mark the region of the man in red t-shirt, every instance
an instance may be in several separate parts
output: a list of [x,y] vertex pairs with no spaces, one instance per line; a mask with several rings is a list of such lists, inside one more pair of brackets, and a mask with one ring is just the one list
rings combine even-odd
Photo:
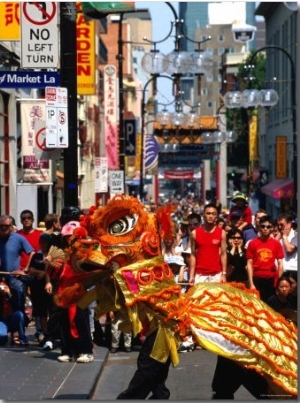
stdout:
[[[30,244],[34,249],[36,253],[40,250],[39,239],[42,233],[43,232],[34,228],[33,227],[34,219],[33,212],[29,210],[23,210],[20,215],[20,219],[23,227],[22,229],[16,231],[16,232],[24,237]],[[28,262],[28,255],[22,253],[20,264],[20,268],[21,270],[25,268]]]
[[190,235],[191,247],[191,256],[189,281],[190,285],[202,282],[226,282],[227,252],[226,234],[224,230],[216,224],[217,214],[217,207],[213,204],[207,204],[204,209],[203,218],[204,224],[192,231]]
[[260,236],[250,241],[246,250],[247,268],[250,289],[256,289],[259,291],[261,299],[265,302],[275,293],[275,285],[277,278],[283,274],[283,264],[284,252],[282,246],[278,240],[271,236],[274,227],[274,223],[270,216],[266,215],[260,218],[259,225]]

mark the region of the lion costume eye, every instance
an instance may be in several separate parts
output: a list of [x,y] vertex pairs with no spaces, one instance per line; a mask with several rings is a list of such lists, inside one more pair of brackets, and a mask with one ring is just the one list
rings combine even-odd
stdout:
[[126,234],[127,233],[132,230],[136,222],[138,217],[137,215],[131,216],[126,215],[126,216],[120,218],[109,225],[107,232],[111,235],[117,236]]

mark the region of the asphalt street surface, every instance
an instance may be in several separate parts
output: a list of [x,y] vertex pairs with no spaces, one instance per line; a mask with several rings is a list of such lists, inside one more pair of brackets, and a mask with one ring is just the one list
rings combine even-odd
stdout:
[[[180,353],[180,363],[175,367],[170,366],[169,376],[166,384],[171,393],[170,400],[179,400],[183,401],[192,400],[211,400],[212,395],[211,384],[217,359],[216,355],[205,350],[193,350],[195,351],[184,353]],[[94,400],[115,400],[117,395],[122,391],[127,388],[129,382],[136,369],[136,364],[138,352],[134,351],[130,353],[120,352],[113,354],[109,353],[107,360],[94,392],[93,396],[90,397]],[[257,400],[242,386],[235,395],[235,400],[240,401],[250,401]]]
[[[16,347],[9,344],[0,347],[0,403],[8,401],[23,402],[38,402],[42,400],[63,400],[76,401],[80,400],[109,401],[115,400],[119,393],[126,388],[137,367],[138,346],[134,346],[134,351],[127,353],[121,350],[112,355],[106,347],[94,346],[94,362],[81,364],[75,362],[61,363],[56,359],[60,354],[59,346],[51,351],[45,352],[39,347],[34,335],[34,327],[29,327],[27,333],[29,340],[29,347]],[[205,350],[195,350],[187,353],[180,353],[180,363],[175,367],[170,366],[169,376],[166,383],[171,392],[170,401],[180,400],[209,401],[212,395],[211,387],[217,356]],[[242,401],[257,400],[242,386],[235,395],[235,400]]]

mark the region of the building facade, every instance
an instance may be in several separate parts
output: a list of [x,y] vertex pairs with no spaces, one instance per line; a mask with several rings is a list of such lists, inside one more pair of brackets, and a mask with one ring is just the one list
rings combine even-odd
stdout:
[[279,98],[278,104],[268,111],[260,110],[259,141],[259,153],[260,163],[268,169],[269,177],[269,183],[261,189],[266,198],[266,208],[274,217],[280,212],[284,211],[295,210],[297,197],[296,193],[297,187],[297,136],[298,124],[296,107],[298,103],[297,80],[297,69],[299,57],[298,43],[299,27],[299,14],[296,8],[292,9],[282,2],[277,3],[261,2],[256,11],[256,15],[261,16],[265,19],[266,33],[265,51],[266,59],[266,84],[278,92]]

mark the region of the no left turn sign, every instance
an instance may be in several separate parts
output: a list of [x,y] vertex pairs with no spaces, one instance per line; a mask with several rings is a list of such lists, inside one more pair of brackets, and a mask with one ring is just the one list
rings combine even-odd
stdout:
[[35,25],[45,25],[51,22],[54,17],[56,16],[56,12],[57,8],[55,2],[24,2],[23,5],[23,13],[25,18],[31,23]]
[[36,69],[43,68],[56,68],[59,64],[59,35],[58,12],[57,2],[22,2],[20,7],[21,35],[21,68],[32,68]]

